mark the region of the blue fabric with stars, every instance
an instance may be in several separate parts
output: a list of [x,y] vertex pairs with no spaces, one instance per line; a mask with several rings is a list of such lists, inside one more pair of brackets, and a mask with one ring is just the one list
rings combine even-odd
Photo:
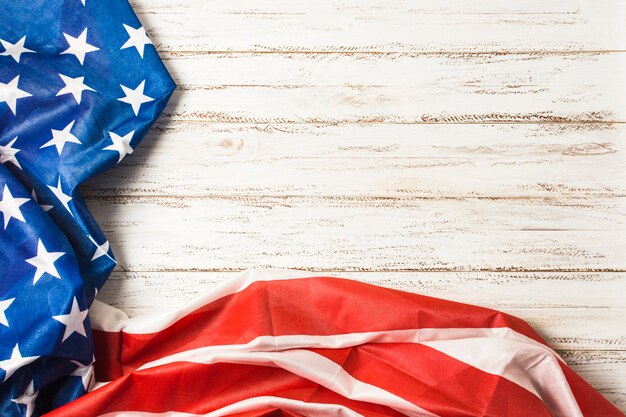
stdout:
[[175,86],[139,21],[126,0],[0,0],[3,16],[0,26],[0,416],[37,416],[83,395],[92,383],[93,343],[87,310],[116,264],[108,242],[89,212],[77,186],[115,165],[135,147],[164,108]]

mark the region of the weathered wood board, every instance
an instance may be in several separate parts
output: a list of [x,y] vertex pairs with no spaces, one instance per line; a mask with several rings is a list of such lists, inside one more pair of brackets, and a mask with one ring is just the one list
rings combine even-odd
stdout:
[[[557,312],[559,308],[571,309],[588,308],[609,310],[626,308],[626,299],[622,296],[626,291],[626,273],[602,272],[382,272],[362,272],[326,271],[320,275],[353,278],[376,285],[474,304],[500,309],[515,309],[532,308],[535,312],[547,307]],[[136,315],[140,313],[153,311],[157,308],[177,307],[230,278],[236,276],[239,272],[175,271],[156,271],[132,272],[116,271],[111,276],[109,285],[105,286],[99,294],[100,298]],[[597,326],[598,334],[602,334],[602,326]]]
[[490,199],[474,198],[448,199],[382,198],[254,197],[236,196],[215,198],[171,197],[119,197],[90,200],[90,207],[114,248],[123,248],[118,258],[121,268],[129,271],[164,270],[237,270],[259,267],[270,267],[321,270],[401,271],[406,270],[626,270],[626,239],[623,233],[623,206],[614,199]]
[[432,124],[420,125],[380,124],[318,125],[161,122],[131,157],[127,158],[115,169],[83,188],[87,196],[193,196],[240,195],[253,196],[414,197],[617,197],[626,194],[625,142],[626,124]]
[[164,120],[200,120],[216,122],[289,123],[330,123],[513,122],[624,121],[626,112],[626,84],[612,81],[626,78],[626,53],[524,54],[518,55],[478,54],[361,54],[221,54],[170,56],[169,62],[179,86],[163,115]]
[[529,321],[580,374],[626,412],[626,192],[624,145],[626,125],[626,3],[621,0],[526,0],[517,2],[446,0],[333,0],[328,2],[279,0],[131,0],[179,87],[164,114],[140,147],[119,166],[81,189],[117,255],[119,267],[98,297],[135,315],[179,305],[245,268],[271,267],[305,269],[507,311]]
[[223,0],[207,2],[203,0],[133,0],[133,5],[161,51],[224,51],[301,52],[320,51],[324,52],[455,51],[517,51],[626,50],[623,20],[626,10],[626,5],[621,0],[526,0],[522,2],[444,0],[430,1],[401,0],[391,3],[385,0],[345,0],[296,2],[289,0],[258,1],[254,0]]

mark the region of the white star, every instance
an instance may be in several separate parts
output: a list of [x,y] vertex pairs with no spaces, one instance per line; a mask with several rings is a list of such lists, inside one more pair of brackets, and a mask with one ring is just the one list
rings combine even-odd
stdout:
[[8,299],[0,301],[0,324],[5,325],[3,326],[9,327],[8,321],[5,312],[15,299],[16,298],[10,298],[12,299]]
[[53,206],[51,205],[47,205],[39,204],[39,202],[34,189],[33,189],[31,193],[31,196],[36,203],[40,205],[44,212],[46,212],[53,208]]
[[131,147],[130,143],[134,134],[134,130],[123,136],[120,136],[115,133],[110,131],[108,132],[113,143],[113,144],[102,149],[105,150],[115,151],[119,153],[118,163],[122,161],[122,160],[127,154],[131,154],[133,152],[133,148]]
[[48,187],[53,193],[56,197],[71,215],[73,216],[73,214],[70,209],[69,204],[69,203],[72,199],[72,197],[64,193],[61,186],[61,179],[59,175],[57,187],[55,187],[48,185]]
[[50,140],[40,147],[40,149],[51,146],[55,146],[59,155],[60,155],[64,147],[65,143],[69,142],[81,144],[80,140],[70,132],[76,120],[74,120],[67,125],[63,130],[59,130],[51,129],[52,139]]
[[140,83],[136,89],[131,89],[125,86],[120,84],[120,86],[123,90],[126,96],[118,99],[120,101],[127,103],[131,105],[136,116],[137,116],[141,105],[150,101],[154,101],[154,99],[150,97],[143,94],[145,84],[145,80]]
[[97,91],[83,83],[85,77],[78,77],[74,78],[60,74],[59,75],[65,84],[65,86],[55,96],[60,96],[66,94],[72,94],[78,104],[80,104],[83,91],[93,91],[93,92]]
[[130,26],[123,24],[129,36],[129,38],[126,42],[120,49],[135,47],[141,58],[143,58],[144,50],[145,45],[152,44],[152,42],[147,35],[145,29],[142,27],[135,29]]
[[73,297],[71,309],[69,313],[65,315],[52,316],[53,319],[56,320],[65,325],[65,331],[61,342],[63,342],[74,333],[78,333],[83,336],[87,337],[86,331],[83,323],[88,314],[88,309],[80,311],[76,297]]
[[21,150],[12,147],[18,138],[16,137],[5,146],[0,145],[0,163],[12,162],[15,165],[20,169],[22,169],[20,165],[15,156]]
[[24,47],[26,36],[24,36],[18,41],[14,44],[4,40],[0,39],[0,42],[5,49],[5,51],[0,54],[0,56],[11,56],[15,61],[19,63],[21,56],[21,54],[26,53],[35,53],[35,51],[28,49]]
[[19,397],[10,401],[14,402],[18,404],[26,405],[26,410],[24,417],[31,417],[35,409],[35,401],[39,393],[34,391],[34,383],[32,380],[25,392]]
[[12,79],[9,83],[5,84],[0,81],[0,102],[6,102],[9,107],[14,115],[16,114],[16,105],[18,99],[32,96],[33,95],[18,88],[19,76],[19,75]]
[[25,260],[30,264],[36,267],[34,278],[33,285],[37,283],[40,278],[46,273],[60,279],[60,276],[54,264],[59,258],[65,254],[64,252],[48,252],[40,238],[39,238],[37,252],[37,256]]
[[63,34],[70,47],[60,54],[74,54],[79,61],[81,65],[83,65],[86,54],[92,52],[100,50],[96,47],[87,43],[87,28],[85,28],[83,32],[76,38],[64,33]]
[[90,386],[91,387],[94,376],[94,369],[93,362],[89,365],[83,366],[80,362],[72,360],[71,362],[77,365],[77,369],[72,372],[69,376],[78,376],[80,377],[85,390],[85,391],[89,391]]
[[11,193],[7,185],[5,184],[2,196],[2,200],[0,200],[0,212],[2,212],[4,220],[4,229],[6,229],[11,218],[24,222],[26,222],[19,208],[21,206],[30,200],[29,198],[14,198]]
[[6,372],[3,381],[3,382],[7,380],[12,374],[20,368],[35,361],[40,356],[26,357],[22,357],[21,353],[20,353],[18,344],[16,344],[13,350],[10,358],[6,360],[0,361],[0,369],[2,369]]
[[107,256],[109,258],[113,260],[108,254],[109,248],[109,241],[107,240],[101,245],[99,245],[91,235],[88,235],[88,237],[96,247],[96,251],[95,251],[91,261],[93,261],[103,256]]

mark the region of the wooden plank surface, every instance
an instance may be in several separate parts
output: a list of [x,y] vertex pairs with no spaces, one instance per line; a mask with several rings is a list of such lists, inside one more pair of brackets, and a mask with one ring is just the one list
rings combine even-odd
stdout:
[[90,201],[90,207],[114,247],[124,248],[118,259],[121,268],[132,271],[173,269],[236,270],[259,267],[330,270],[616,270],[625,270],[626,239],[623,232],[623,208],[620,200],[606,199],[487,199],[473,198],[451,199],[427,199],[280,197],[247,197],[193,198],[188,197],[103,198]]
[[135,152],[115,169],[83,188],[87,196],[160,196],[206,196],[211,195],[302,196],[451,197],[481,196],[504,197],[574,197],[625,196],[624,143],[626,124],[520,124],[491,125],[487,124],[405,125],[392,124],[326,125],[195,123],[161,122]]
[[179,86],[161,119],[139,149],[121,165],[82,188],[117,257],[120,266],[98,296],[134,315],[181,304],[245,268],[278,267],[305,269],[500,309],[529,321],[575,369],[621,409],[626,411],[626,305],[624,132],[626,122],[626,4],[621,0],[428,1],[344,0],[320,1],[136,0],[131,1]]
[[626,78],[626,53],[575,54],[527,54],[502,56],[495,54],[372,54],[355,56],[351,54],[208,54],[174,55],[168,60],[179,86],[163,115],[164,119],[222,122],[270,123],[333,123],[520,122],[625,121],[626,107],[615,104],[626,104],[626,85],[612,81]]
[[[321,275],[355,279],[372,284],[460,302],[475,304],[497,309],[515,309],[532,308],[535,312],[547,307],[558,312],[558,308],[575,309],[579,308],[612,309],[626,309],[626,272],[463,272],[363,272],[325,271]],[[239,272],[209,271],[159,271],[127,272],[119,270],[113,273],[108,284],[99,293],[99,298],[113,304],[134,315],[180,306],[221,283],[236,276]],[[598,326],[598,333],[602,333],[602,327]]]
[[391,3],[384,0],[345,0],[296,2],[289,0],[258,1],[254,0],[215,0],[208,2],[201,0],[133,0],[132,4],[160,50],[167,51],[244,51],[353,52],[426,51],[430,52],[451,51],[514,51],[625,50],[623,18],[626,14],[626,6],[622,0],[529,0],[514,2],[483,0],[469,2],[461,0],[422,1],[402,0]]

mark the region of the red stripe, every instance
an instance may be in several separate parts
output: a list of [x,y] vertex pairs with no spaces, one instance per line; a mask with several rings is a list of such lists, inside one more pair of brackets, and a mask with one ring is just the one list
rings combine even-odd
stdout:
[[445,416],[468,417],[472,416],[547,417],[551,416],[544,403],[535,395],[514,383],[499,376],[486,373],[424,345],[404,343],[400,344],[370,344],[353,348],[316,350],[316,352],[336,362],[355,378],[386,390],[438,415]]
[[379,287],[349,280],[333,278],[307,278],[266,282],[256,282],[240,292],[224,297],[198,309],[160,332],[147,334],[132,334],[113,332],[94,331],[97,358],[96,373],[98,380],[111,380],[136,369],[144,363],[181,351],[212,345],[244,344],[261,335],[328,335],[350,333],[425,328],[472,328],[507,327],[543,343],[542,339],[523,321],[503,313],[488,309]]
[[[406,417],[387,407],[348,399],[310,381],[276,367],[218,363],[210,365],[190,363],[174,363],[136,372],[125,376],[70,403],[47,414],[46,417],[57,417],[76,416],[89,417],[116,411],[136,411],[157,412],[175,411],[201,414],[210,412],[251,397],[262,396],[275,396],[308,402],[343,405],[367,417]],[[263,415],[267,410],[250,416]]]

